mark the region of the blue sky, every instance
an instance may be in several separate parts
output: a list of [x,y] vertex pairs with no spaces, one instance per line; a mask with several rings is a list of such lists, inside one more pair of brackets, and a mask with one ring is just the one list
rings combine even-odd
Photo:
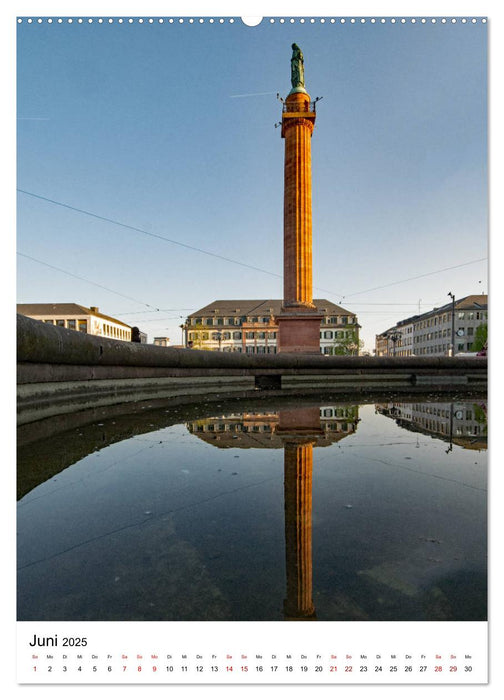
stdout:
[[314,296],[328,298],[358,315],[367,349],[372,350],[375,335],[407,316],[447,303],[449,290],[458,297],[487,291],[487,157],[486,25],[482,23],[380,22],[271,23],[266,19],[257,27],[246,27],[241,21],[178,23],[121,23],[18,24],[17,187],[23,190],[69,206],[65,207],[20,192],[18,196],[18,302],[73,302],[96,307],[146,331],[150,337],[168,335],[175,344],[182,341],[179,326],[188,314],[218,298],[282,298],[283,141],[274,126],[282,116],[276,92],[285,97],[290,88],[290,46],[295,40],[304,52],[306,86],[312,97],[321,96],[312,142]]

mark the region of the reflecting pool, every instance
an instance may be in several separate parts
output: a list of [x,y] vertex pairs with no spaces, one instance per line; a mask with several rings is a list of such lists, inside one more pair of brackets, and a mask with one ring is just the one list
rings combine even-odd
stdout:
[[486,404],[483,398],[464,398],[346,403],[326,398],[297,401],[237,401],[186,407],[140,407],[129,416],[106,415],[46,436],[26,429],[18,450],[18,620],[486,620],[486,511]]

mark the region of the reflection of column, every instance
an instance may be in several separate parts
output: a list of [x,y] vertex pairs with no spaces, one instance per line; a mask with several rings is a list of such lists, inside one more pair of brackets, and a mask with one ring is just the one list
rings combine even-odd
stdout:
[[317,619],[312,599],[312,479],[313,457],[313,441],[306,439],[297,441],[293,438],[286,440],[284,450],[284,487],[287,590],[284,605],[284,612],[286,619],[307,620]]

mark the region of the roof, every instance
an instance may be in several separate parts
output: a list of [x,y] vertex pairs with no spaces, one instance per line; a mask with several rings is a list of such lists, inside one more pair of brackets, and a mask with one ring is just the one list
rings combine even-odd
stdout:
[[[216,300],[204,307],[190,314],[187,318],[218,316],[229,316],[227,317],[257,315],[257,316],[270,314],[277,315],[281,312],[283,301],[278,299],[254,300],[234,299],[236,300]],[[313,301],[319,312],[331,314],[346,314],[355,315],[355,314],[325,299],[314,299]]]
[[17,312],[26,316],[41,316],[45,317],[60,316],[67,316],[92,315],[124,326],[130,329],[129,325],[115,318],[103,314],[96,309],[88,308],[75,303],[35,303],[33,304],[17,304]]
[[488,305],[488,295],[470,295],[461,299],[456,302],[456,308],[461,310],[466,309],[482,309],[486,310]]
[[[398,321],[395,326],[377,335],[376,337],[384,336],[389,332],[401,326],[407,325],[430,317],[449,312],[452,310],[452,302],[450,302],[440,307],[436,307],[426,312]],[[470,295],[455,301],[455,309],[460,311],[465,310],[487,310],[488,306],[488,295]]]

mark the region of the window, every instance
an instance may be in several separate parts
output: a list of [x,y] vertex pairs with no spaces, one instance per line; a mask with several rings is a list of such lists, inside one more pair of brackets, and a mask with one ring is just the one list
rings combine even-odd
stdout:
[[54,325],[54,323],[53,319],[48,319],[44,321],[44,323],[48,323],[49,324]]
[[457,316],[459,320],[463,320],[465,317],[465,313],[463,312],[458,312],[458,315]]
[[341,321],[343,325],[349,324],[348,323],[348,317],[346,316],[342,316]]
[[329,331],[325,330],[323,336],[324,334],[324,338],[329,339],[333,338],[333,332],[331,331]]
[[74,319],[68,319],[67,322],[67,328],[70,329],[75,330],[76,328],[76,320]]
[[78,322],[78,330],[81,332],[87,333],[87,320],[84,319],[80,319]]
[[59,319],[56,321],[56,325],[60,327],[65,327],[65,320],[63,319]]
[[233,339],[236,340],[240,340],[241,338],[241,333],[240,331],[237,331],[233,332]]
[[254,337],[254,332],[249,331],[249,332],[246,333],[246,338],[249,339],[253,339]]
[[472,327],[468,327],[467,330],[467,334],[468,336],[472,336],[474,333],[474,328]]
[[207,318],[205,321],[205,325],[210,326],[214,325],[213,324],[213,319],[211,318]]
[[223,325],[224,321],[224,319],[222,318],[218,318],[216,319],[217,321],[217,325]]

